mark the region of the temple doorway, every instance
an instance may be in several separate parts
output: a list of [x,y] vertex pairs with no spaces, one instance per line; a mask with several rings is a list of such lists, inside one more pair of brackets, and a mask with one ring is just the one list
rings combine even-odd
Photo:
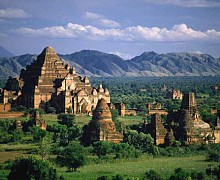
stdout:
[[83,114],[87,113],[87,104],[85,103],[83,103],[81,107],[81,113],[83,113]]

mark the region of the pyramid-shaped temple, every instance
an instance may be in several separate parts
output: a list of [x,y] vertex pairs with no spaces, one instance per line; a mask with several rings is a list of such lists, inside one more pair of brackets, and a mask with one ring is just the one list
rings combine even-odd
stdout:
[[46,47],[42,52],[37,58],[37,59],[20,72],[20,78],[9,78],[3,91],[2,90],[3,104],[10,103],[14,106],[22,105],[28,108],[41,108],[45,109],[47,105],[54,107],[58,113],[63,112],[71,111],[73,113],[90,113],[96,106],[99,99],[104,98],[110,104],[110,97],[108,89],[103,89],[101,84],[97,89],[91,86],[88,77],[82,77],[77,75],[74,67],[70,67],[69,65],[64,63],[62,60],[56,53],[52,47]]

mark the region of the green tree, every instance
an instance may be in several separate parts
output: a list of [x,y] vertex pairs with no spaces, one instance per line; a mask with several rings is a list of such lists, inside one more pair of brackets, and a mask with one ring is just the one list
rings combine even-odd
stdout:
[[68,128],[73,126],[75,120],[75,116],[71,114],[66,114],[62,113],[57,116],[58,120],[58,123],[62,125],[66,125]]
[[220,165],[213,167],[211,166],[206,169],[206,174],[213,177],[214,180],[215,178],[213,176],[217,177],[216,178],[216,179],[220,179]]
[[37,154],[40,155],[40,156],[42,159],[43,160],[47,159],[49,154],[50,154],[51,150],[51,138],[48,136],[46,136],[40,143],[39,148],[37,148]]
[[143,180],[164,180],[164,178],[158,173],[153,170],[149,170],[151,171],[146,172],[143,178]]
[[69,141],[79,140],[81,137],[82,133],[82,129],[81,128],[77,126],[73,126],[73,127],[68,128],[68,141],[71,142]]
[[140,149],[144,151],[147,151],[149,148],[150,146],[151,148],[154,143],[154,139],[151,136],[150,134],[146,134],[142,132],[139,133],[135,130],[129,130],[129,131],[125,133],[124,138],[124,140],[123,141],[128,143],[129,144],[134,146],[135,148]]
[[216,123],[216,115],[212,114],[209,112],[204,110],[200,110],[200,114],[202,119],[206,122],[209,123],[212,128],[214,128]]
[[30,157],[28,158],[19,158],[15,160],[12,166],[9,174],[8,177],[9,180],[26,180],[30,179],[41,180],[54,180],[58,179],[57,172],[56,174],[56,169],[50,167],[48,162],[33,158],[34,157]]
[[213,150],[209,152],[208,155],[208,160],[211,161],[220,162],[220,151],[214,150]]
[[113,144],[111,142],[105,141],[99,141],[95,142],[92,144],[93,148],[93,153],[95,154],[100,158],[105,156],[109,153],[113,151],[112,150]]
[[1,120],[0,123],[0,143],[6,143],[11,142],[12,138],[12,136],[10,132],[11,128],[13,125],[13,121],[7,120]]
[[204,172],[198,172],[194,171],[192,172],[191,173],[191,178],[194,180],[205,180],[206,178],[206,176]]
[[60,146],[67,146],[69,142],[68,139],[68,130],[65,125],[65,128],[64,128],[61,130],[59,140],[60,138]]
[[124,177],[123,176],[118,174],[118,175],[112,177],[112,180],[124,180]]
[[36,142],[38,142],[42,141],[45,136],[46,136],[47,132],[48,131],[43,130],[36,126],[32,126],[34,127],[30,127],[29,129],[31,132],[33,136],[33,140]]
[[190,180],[191,178],[191,177],[190,173],[189,173],[185,171],[181,168],[178,168],[174,170],[175,173],[174,174],[170,176],[169,180]]
[[57,161],[60,165],[64,167],[64,166],[68,168],[69,171],[75,171],[80,167],[85,165],[86,159],[86,153],[84,147],[77,142],[72,142],[67,146],[66,146],[62,152],[57,157]]
[[117,109],[110,109],[112,116],[112,118],[113,120],[117,118],[119,114]]
[[154,157],[159,155],[160,153],[158,147],[154,145],[151,145],[147,147],[147,152],[153,155]]
[[115,155],[116,153],[116,158],[135,158],[139,157],[140,153],[139,151],[134,148],[134,146],[130,145],[127,143],[117,143],[119,144],[115,144],[113,147]]
[[13,130],[11,134],[12,134],[12,139],[10,139],[14,142],[17,142],[22,140],[23,136],[23,131],[21,130],[15,130],[17,129]]
[[112,119],[115,124],[117,131],[122,131],[122,123],[118,120],[117,116],[118,118],[118,114],[119,114],[117,109],[110,109],[112,115]]

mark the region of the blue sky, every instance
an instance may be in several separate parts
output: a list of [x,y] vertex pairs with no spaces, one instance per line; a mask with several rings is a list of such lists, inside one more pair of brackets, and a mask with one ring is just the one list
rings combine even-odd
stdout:
[[207,53],[220,58],[220,0],[114,0],[32,0],[0,0],[0,45],[16,55],[28,53],[40,53],[44,47],[50,45],[59,53],[66,54],[71,53],[85,49],[91,49],[119,55],[127,59],[140,54],[145,51],[154,51],[158,53],[179,52],[186,52]]

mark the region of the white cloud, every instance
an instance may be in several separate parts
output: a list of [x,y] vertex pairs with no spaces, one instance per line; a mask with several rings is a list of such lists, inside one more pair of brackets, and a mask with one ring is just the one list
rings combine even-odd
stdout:
[[204,54],[204,53],[198,50],[194,51],[191,53],[198,54]]
[[21,28],[14,31],[26,35],[46,37],[57,38],[79,38],[83,39],[104,40],[130,41],[134,42],[157,41],[161,41],[176,42],[181,41],[204,40],[220,40],[220,32],[213,29],[205,31],[197,31],[190,28],[185,24],[174,25],[171,29],[155,27],[151,27],[135,26],[124,28],[125,29],[115,28],[101,29],[90,25],[86,26],[80,25],[81,24],[68,23],[67,26],[54,26],[37,29],[27,28]]
[[119,27],[120,27],[120,24],[117,22],[112,20],[106,19],[100,19],[99,22],[100,24],[106,27],[116,27],[114,28]]
[[21,28],[13,31],[13,32],[17,32],[25,35],[29,35],[38,37],[42,37],[61,38],[74,38],[91,39],[102,40],[111,38],[116,40],[119,39],[123,39],[124,34],[123,34],[121,30],[117,29],[100,29],[93,26],[85,26],[78,24],[68,23],[66,27],[60,26],[54,26],[37,29],[27,28]]
[[220,2],[217,0],[144,0],[147,2],[157,4],[169,4],[178,6],[183,7],[205,7],[203,8],[208,7],[220,7]]
[[115,51],[117,52],[109,52],[110,54],[114,54],[124,59],[125,60],[129,60],[133,58],[135,56],[130,54],[119,52]]
[[25,12],[25,11],[21,9],[16,9],[8,8],[6,9],[0,9],[0,18],[26,18],[30,16]]
[[198,39],[199,40],[208,38],[208,36],[206,32],[196,31],[190,28],[188,28],[186,24],[182,24],[178,25],[175,25],[169,30],[166,28],[153,27],[151,28],[139,26],[130,27],[126,28],[126,32],[127,30],[134,38],[134,39],[138,40],[161,41],[181,41],[194,40]]
[[90,12],[86,12],[84,16],[85,18],[93,20],[99,19],[103,17],[102,15],[95,13]]
[[86,12],[84,16],[82,17],[88,18],[86,19],[92,20],[96,23],[97,23],[102,26],[106,27],[115,28],[120,27],[120,24],[119,23],[115,21],[110,19],[104,18],[104,16],[100,14],[90,12]]
[[220,32],[217,31],[213,29],[209,30],[206,31],[207,35],[208,35],[213,38],[218,37],[220,37]]

